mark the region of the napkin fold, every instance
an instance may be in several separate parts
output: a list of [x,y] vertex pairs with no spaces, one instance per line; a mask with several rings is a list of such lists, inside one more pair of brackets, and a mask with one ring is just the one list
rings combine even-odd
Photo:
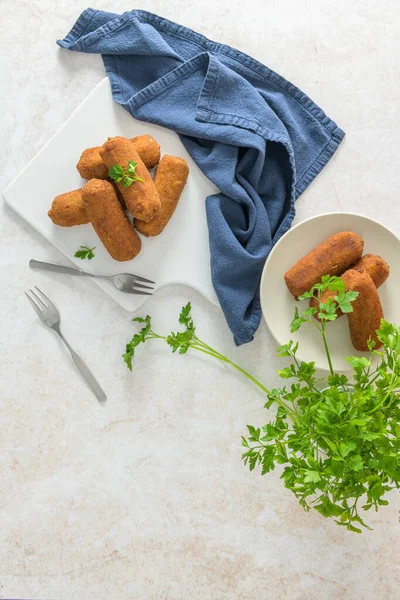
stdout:
[[260,278],[265,261],[272,247],[289,228],[295,214],[295,201],[314,179],[333,155],[344,136],[344,132],[306,95],[282,77],[254,59],[235,49],[213,41],[187,28],[145,11],[135,10],[119,15],[87,8],[81,15],[67,36],[57,42],[61,47],[75,51],[101,54],[111,85],[114,99],[137,119],[161,125],[177,132],[183,144],[201,170],[219,188],[220,193],[207,197],[206,204],[213,284],[222,308],[237,345],[251,341],[260,323],[261,313],[259,293]]

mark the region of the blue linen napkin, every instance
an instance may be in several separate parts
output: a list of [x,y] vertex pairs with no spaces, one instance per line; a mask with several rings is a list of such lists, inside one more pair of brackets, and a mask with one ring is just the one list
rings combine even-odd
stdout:
[[101,54],[110,80],[114,99],[136,118],[172,129],[178,133],[183,144],[199,167],[221,192],[206,199],[213,285],[237,345],[251,341],[259,325],[261,316],[259,285],[263,266],[272,247],[290,227],[295,213],[295,201],[333,156],[345,133],[309,98],[292,84],[254,59],[235,49],[212,41],[189,29],[142,10],[135,10],[119,15],[87,8],[80,16],[69,34],[57,44],[69,50]]

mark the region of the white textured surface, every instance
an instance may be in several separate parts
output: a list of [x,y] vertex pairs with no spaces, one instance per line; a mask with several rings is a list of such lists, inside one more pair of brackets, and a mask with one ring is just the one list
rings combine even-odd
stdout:
[[[375,530],[356,537],[315,514],[305,514],[275,474],[264,478],[241,467],[239,438],[246,422],[261,423],[265,418],[262,396],[245,381],[216,364],[195,355],[175,357],[157,343],[141,350],[132,376],[124,367],[119,356],[133,329],[127,314],[92,283],[30,272],[27,265],[30,257],[59,261],[61,256],[7,208],[2,207],[0,245],[1,284],[0,519],[0,597],[56,599],[204,600],[264,598],[270,600],[391,600],[398,597],[400,544],[398,516],[400,498],[393,493],[390,506],[370,518]],[[399,51],[400,4],[392,1],[255,0],[245,6],[237,0],[203,1],[143,0],[140,6],[197,29],[208,36],[238,47],[261,60],[306,91],[346,132],[348,136],[334,159],[298,203],[298,220],[333,209],[360,212],[378,219],[400,235],[398,144],[400,136],[399,101],[400,82]],[[105,74],[99,57],[64,52],[55,46],[55,38],[64,36],[86,4],[83,0],[1,0],[1,157],[0,186],[2,190],[51,136]],[[236,350],[219,311],[187,288],[168,288],[151,298],[146,307],[158,328],[169,331],[183,302],[191,299],[200,335],[272,386],[275,382],[274,345],[263,324],[252,344]],[[97,406],[57,339],[42,327],[23,297],[23,291],[35,283],[49,292],[61,309],[65,334],[98,376],[110,399],[105,407]],[[96,7],[119,12],[133,8],[128,1],[100,0]]]

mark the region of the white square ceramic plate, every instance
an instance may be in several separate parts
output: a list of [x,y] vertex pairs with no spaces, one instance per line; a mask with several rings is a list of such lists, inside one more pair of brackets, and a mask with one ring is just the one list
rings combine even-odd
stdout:
[[[109,81],[105,77],[54,136],[9,186],[4,193],[4,199],[15,211],[78,267],[92,273],[111,275],[126,272],[144,276],[156,282],[156,290],[170,284],[183,284],[194,288],[212,303],[218,304],[211,280],[208,235],[205,210],[205,197],[219,191],[200,171],[182,145],[177,134],[169,130],[133,119],[123,108],[113,101]],[[110,136],[134,137],[143,134],[150,134],[161,144],[161,152],[182,157],[188,162],[190,171],[187,183],[177,208],[168,225],[161,235],[155,238],[142,238],[142,252],[132,261],[120,263],[111,258],[102,245],[90,224],[69,228],[65,228],[54,225],[47,214],[53,199],[56,195],[82,187],[86,183],[81,178],[75,167],[81,153],[85,148],[102,144]],[[109,283],[95,280],[98,285],[124,309],[134,311],[143,303],[146,297],[121,293]],[[95,258],[90,261],[73,258],[80,245],[95,246]],[[40,255],[31,258],[41,259]]]

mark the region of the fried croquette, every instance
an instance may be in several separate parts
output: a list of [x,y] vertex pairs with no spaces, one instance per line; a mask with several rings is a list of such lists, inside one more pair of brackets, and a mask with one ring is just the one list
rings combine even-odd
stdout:
[[86,212],[82,196],[82,189],[72,191],[62,194],[55,197],[52,203],[51,209],[48,211],[48,215],[54,224],[65,227],[68,227],[90,223]]
[[76,166],[81,178],[89,180],[93,178],[100,179],[106,179],[108,175],[108,170],[100,155],[101,146],[88,148],[83,151],[79,160]]
[[96,232],[104,246],[111,256],[118,261],[127,261],[136,257],[139,253],[141,249],[141,242],[139,237],[131,224],[118,199],[112,184],[108,181],[96,179],[91,179],[82,190],[82,196],[87,214]]
[[[79,160],[76,166],[81,178],[90,180],[91,178],[104,179],[108,178],[108,168],[104,163],[100,155],[101,145],[96,147],[88,148],[83,151]],[[155,139],[148,135],[142,135],[131,139],[134,145],[145,166],[151,168],[158,164],[160,157],[160,146]]]
[[[48,214],[54,223],[65,227],[69,227],[89,223],[90,221],[86,213],[86,211],[82,197],[82,189],[74,191],[56,197],[53,201],[52,206]],[[116,185],[111,181],[117,196],[125,212],[126,208],[125,202]]]
[[188,165],[184,159],[168,155],[164,155],[161,160],[157,169],[154,179],[154,183],[159,195],[161,203],[161,209],[148,223],[135,218],[134,224],[137,230],[144,235],[148,237],[158,236],[166,226],[175,210],[184,187],[186,183],[189,171]]
[[[371,254],[366,254],[360,258],[351,268],[358,271],[365,270],[371,278],[376,288],[379,288],[386,280],[388,278],[390,269],[388,264],[379,256]],[[329,297],[333,298],[337,295],[337,291],[333,290],[326,290],[321,294],[320,303],[326,303]],[[310,298],[310,307],[319,308],[319,304],[317,298]],[[344,316],[340,308],[337,312],[338,317]],[[314,317],[319,321],[318,313],[314,313]]]
[[126,213],[127,209],[126,204],[124,199],[119,189],[118,188],[117,184],[113,181],[109,179],[107,179],[112,185],[119,201],[120,202],[123,209]]
[[377,255],[370,254],[366,254],[362,256],[352,268],[356,270],[360,270],[364,269],[370,276],[375,284],[376,288],[378,288],[386,281],[388,277],[390,272],[390,268],[384,259]]
[[364,243],[361,237],[355,233],[351,232],[340,232],[330,237],[302,258],[290,269],[285,273],[284,277],[287,287],[294,297],[297,298],[310,289],[326,274],[332,275],[339,275],[360,258],[362,253]]
[[379,348],[383,345],[378,339],[376,333],[380,326],[381,319],[384,317],[382,307],[377,289],[372,279],[365,270],[358,270],[350,269],[345,272],[342,277],[347,289],[359,292],[358,296],[352,304],[353,312],[347,314],[351,340],[355,349],[359,351],[368,351],[368,340],[371,339],[375,342],[375,349]]
[[128,187],[124,187],[122,182],[117,183],[118,188],[124,199],[128,210],[133,217],[145,221],[150,221],[159,211],[161,207],[160,198],[153,181],[147,169],[143,163],[132,141],[126,138],[118,136],[110,139],[103,145],[100,154],[108,169],[115,165],[120,165],[126,172],[130,159],[137,163],[136,170],[136,175],[142,179],[142,181],[136,181]]
[[149,169],[155,167],[160,161],[160,146],[155,139],[148,135],[141,135],[131,139],[139,155],[145,166]]

